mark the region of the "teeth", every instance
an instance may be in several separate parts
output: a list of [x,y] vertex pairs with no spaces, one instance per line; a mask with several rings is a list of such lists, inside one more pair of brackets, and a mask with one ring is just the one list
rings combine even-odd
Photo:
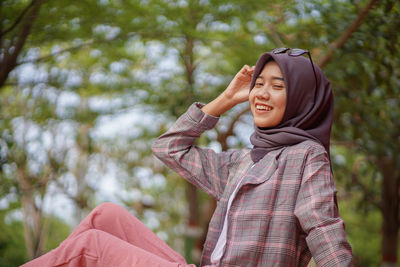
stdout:
[[272,107],[268,106],[260,105],[256,105],[256,108],[260,110],[265,110],[269,111],[272,110]]

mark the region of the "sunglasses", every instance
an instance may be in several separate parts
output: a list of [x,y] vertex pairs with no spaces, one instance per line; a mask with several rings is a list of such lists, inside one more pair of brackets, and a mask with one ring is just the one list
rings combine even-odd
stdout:
[[289,56],[291,56],[295,57],[300,56],[304,54],[307,54],[310,60],[314,74],[314,75],[317,87],[317,77],[313,62],[311,56],[310,52],[308,50],[297,48],[290,48],[283,47],[279,48],[276,48],[271,51],[274,54],[288,53]]

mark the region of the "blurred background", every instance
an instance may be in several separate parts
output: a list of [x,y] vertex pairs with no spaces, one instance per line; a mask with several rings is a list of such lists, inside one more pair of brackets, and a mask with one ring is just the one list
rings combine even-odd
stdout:
[[[40,255],[57,246],[84,217],[98,204],[109,201],[123,205],[190,262],[198,264],[209,220],[215,206],[214,201],[168,169],[151,155],[151,143],[161,134],[195,101],[206,103],[223,91],[243,64],[254,65],[261,54],[276,47],[297,47],[310,50],[313,59],[324,71],[331,83],[335,96],[335,114],[331,146],[334,175],[337,186],[340,212],[345,221],[348,238],[353,248],[357,266],[397,266],[400,192],[400,44],[400,2],[388,0],[286,0],[246,0],[87,0],[81,1],[59,0],[1,0],[0,8],[0,266],[16,266]],[[249,137],[253,130],[252,118],[246,102],[224,115],[214,129],[203,134],[197,144],[220,151],[250,146]]]

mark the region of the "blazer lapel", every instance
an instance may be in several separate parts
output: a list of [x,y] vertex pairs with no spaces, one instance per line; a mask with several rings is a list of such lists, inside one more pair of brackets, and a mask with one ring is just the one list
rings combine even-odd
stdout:
[[264,156],[259,162],[257,162],[255,166],[249,170],[242,181],[241,188],[243,185],[250,184],[260,184],[268,180],[273,174],[276,170],[278,166],[278,165],[277,161],[281,153],[284,148],[283,148],[276,150],[272,151]]

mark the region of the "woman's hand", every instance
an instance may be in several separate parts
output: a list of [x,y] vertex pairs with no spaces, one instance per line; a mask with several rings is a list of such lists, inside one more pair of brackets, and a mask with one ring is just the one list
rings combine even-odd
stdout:
[[245,65],[244,65],[241,70],[237,73],[226,89],[223,93],[225,97],[235,105],[249,100],[249,93],[250,85],[255,66],[249,67],[251,66]]
[[252,75],[255,67],[251,67],[246,64],[235,76],[223,93],[222,93],[215,99],[203,107],[202,111],[210,115],[219,116],[232,108],[238,104],[249,100],[249,92]]

